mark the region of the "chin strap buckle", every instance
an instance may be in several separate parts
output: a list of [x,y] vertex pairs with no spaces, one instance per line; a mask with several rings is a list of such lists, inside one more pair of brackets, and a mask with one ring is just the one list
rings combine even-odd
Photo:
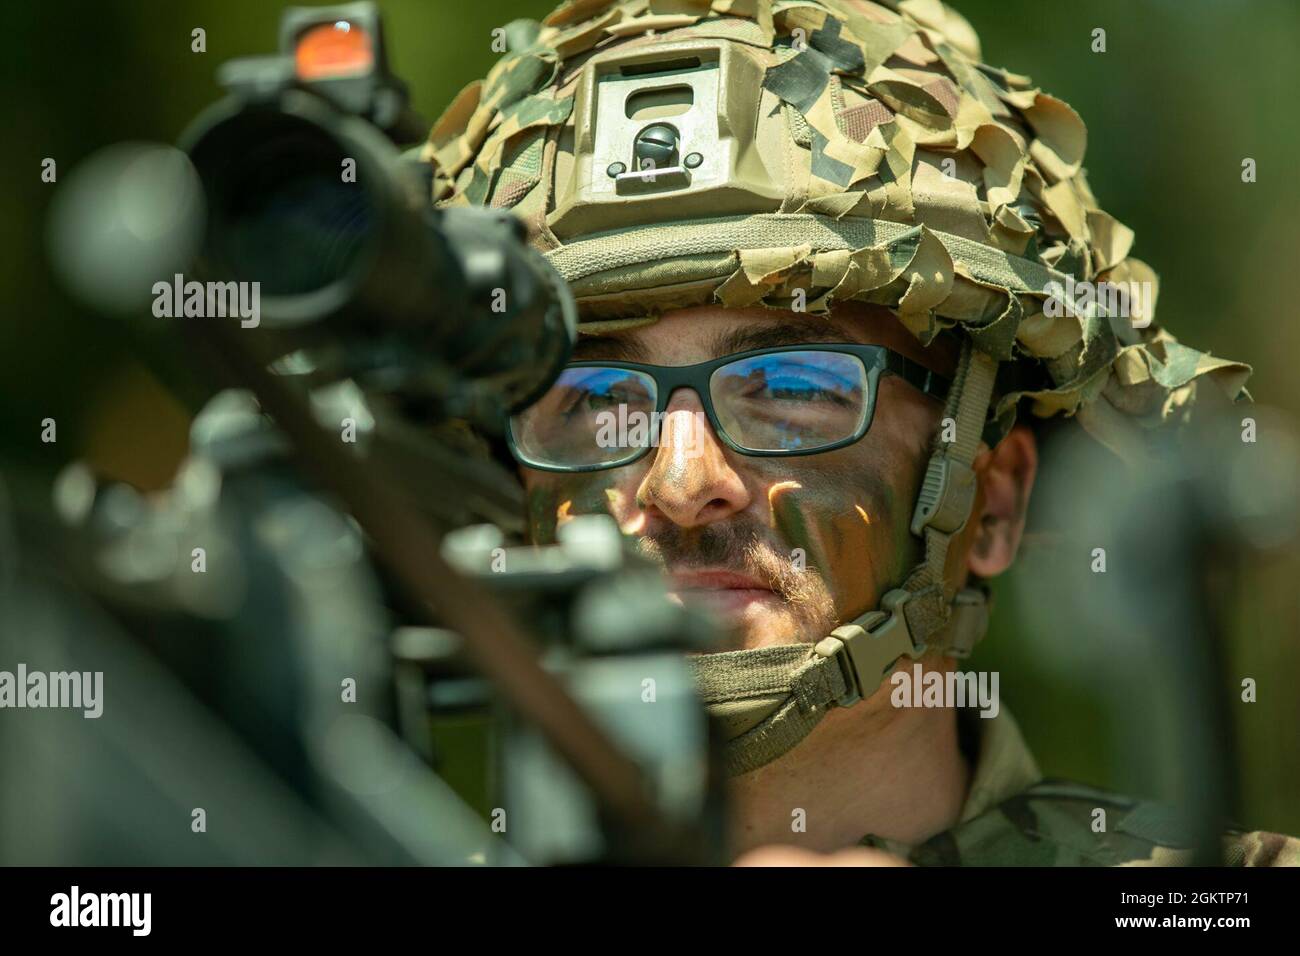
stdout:
[[881,610],[871,611],[849,624],[836,628],[831,634],[816,645],[815,652],[821,657],[835,659],[843,676],[846,692],[835,702],[840,706],[851,706],[874,693],[896,661],[904,655],[918,660],[926,651],[926,645],[915,643],[905,616],[905,603],[912,595],[902,588],[889,591],[881,601]]

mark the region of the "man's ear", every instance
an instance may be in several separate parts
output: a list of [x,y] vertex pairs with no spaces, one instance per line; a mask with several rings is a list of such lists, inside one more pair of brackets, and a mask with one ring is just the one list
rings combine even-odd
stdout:
[[973,464],[979,486],[982,509],[970,519],[978,523],[968,555],[967,564],[970,571],[983,578],[990,578],[1005,571],[1015,558],[1024,529],[1029,498],[1037,471],[1038,455],[1036,440],[1031,430],[1023,425],[1017,425],[991,450],[985,449],[977,456]]

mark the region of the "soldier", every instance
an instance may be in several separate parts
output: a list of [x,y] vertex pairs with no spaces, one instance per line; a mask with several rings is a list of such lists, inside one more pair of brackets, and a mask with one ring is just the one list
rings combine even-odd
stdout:
[[[784,862],[865,845],[864,862],[1098,865],[1187,862],[1191,855],[1148,804],[1074,784],[1045,783],[1010,714],[896,705],[897,675],[949,675],[987,628],[987,581],[1015,561],[1038,464],[1037,437],[1025,417],[1068,416],[1118,454],[1136,454],[1151,431],[1172,428],[1192,409],[1242,398],[1248,367],[1190,350],[1151,322],[1156,275],[1129,253],[1134,234],[1099,208],[1082,170],[1086,131],[1076,112],[1023,77],[984,65],[971,25],[937,0],[572,0],[535,26],[511,25],[515,47],[482,82],[467,86],[434,127],[421,156],[433,164],[435,201],[512,208],[572,288],[583,314],[572,363],[544,399],[512,420],[508,436],[528,493],[532,540],[548,543],[571,516],[607,511],[665,571],[677,599],[705,603],[733,626],[734,646],[692,659],[706,703],[727,731],[737,850],[795,841],[802,849],[758,858]],[[1230,833],[1224,840],[1229,864],[1300,863],[1300,842],[1272,833]],[[1113,821],[1102,833],[1089,826],[1098,807]],[[802,812],[807,828],[792,835],[791,814]]]

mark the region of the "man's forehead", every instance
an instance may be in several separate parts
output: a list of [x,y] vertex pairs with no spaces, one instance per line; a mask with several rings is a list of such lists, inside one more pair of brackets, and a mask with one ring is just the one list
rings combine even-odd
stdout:
[[761,308],[735,309],[707,306],[668,311],[653,324],[579,338],[574,357],[578,359],[614,359],[664,365],[686,365],[750,349],[795,345],[842,342],[884,345],[940,371],[950,371],[955,364],[956,353],[947,342],[924,348],[887,309],[851,302],[826,316]]

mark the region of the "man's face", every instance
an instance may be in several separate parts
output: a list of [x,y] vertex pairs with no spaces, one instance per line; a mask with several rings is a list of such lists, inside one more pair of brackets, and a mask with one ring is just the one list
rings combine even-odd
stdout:
[[[705,605],[734,626],[737,648],[821,640],[834,627],[876,606],[883,592],[897,585],[920,557],[920,543],[910,534],[909,524],[929,445],[942,413],[942,404],[893,374],[883,374],[869,432],[857,443],[822,453],[793,457],[754,457],[735,452],[718,439],[703,416],[700,397],[686,388],[671,394],[656,446],[632,465],[571,475],[522,468],[529,505],[530,536],[536,543],[552,543],[558,526],[578,514],[609,513],[646,554],[665,567],[673,599]],[[761,309],[737,310],[703,307],[668,312],[654,325],[600,337],[584,337],[576,348],[574,360],[619,360],[666,366],[689,365],[753,348],[838,342],[882,345],[950,377],[956,362],[955,349],[922,348],[890,312],[854,303],[837,310],[831,318]]]

